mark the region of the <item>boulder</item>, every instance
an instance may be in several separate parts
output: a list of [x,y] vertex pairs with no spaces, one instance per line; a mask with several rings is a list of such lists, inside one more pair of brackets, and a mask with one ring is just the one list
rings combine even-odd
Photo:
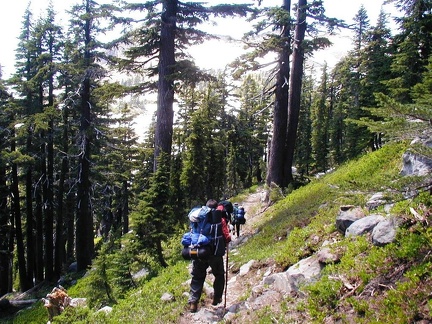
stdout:
[[280,273],[276,273],[268,276],[263,279],[263,284],[272,285],[275,290],[284,293],[298,292],[300,285],[305,283],[312,282],[315,278],[319,276],[324,265],[320,263],[316,255],[301,260],[297,263],[290,267],[287,271]]
[[243,276],[247,274],[250,270],[253,265],[254,265],[255,261],[256,260],[250,260],[249,262],[245,264],[240,267],[239,276]]
[[374,214],[367,216],[360,219],[352,223],[347,229],[345,235],[346,237],[357,236],[365,234],[372,231],[377,224],[385,219],[383,216],[377,214]]
[[352,223],[365,216],[365,214],[363,210],[359,207],[358,207],[351,205],[344,205],[346,206],[341,206],[337,216],[336,219],[336,227],[339,232],[344,235],[345,235],[346,230]]
[[426,156],[409,152],[405,152],[402,158],[403,160],[403,166],[400,174],[404,176],[420,176],[429,175],[432,171],[432,159]]
[[332,252],[330,248],[326,247],[324,247],[317,252],[317,257],[319,262],[325,264],[330,264],[338,262],[340,260],[340,256],[337,254]]
[[396,222],[394,218],[390,218],[382,221],[377,224],[374,228],[371,235],[372,243],[377,246],[383,246],[387,244],[391,243],[395,240],[396,236],[397,226]]

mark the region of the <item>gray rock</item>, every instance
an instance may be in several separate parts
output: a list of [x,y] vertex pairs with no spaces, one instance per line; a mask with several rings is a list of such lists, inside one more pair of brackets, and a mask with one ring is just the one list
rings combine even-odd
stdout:
[[173,295],[168,293],[164,293],[161,297],[161,301],[169,302],[174,301],[174,297]]
[[363,235],[364,234],[372,231],[375,226],[381,221],[385,219],[383,216],[375,214],[361,218],[353,223],[347,228],[345,236],[347,237]]
[[250,260],[249,262],[245,264],[240,267],[239,276],[243,276],[247,274],[250,270],[250,269],[253,265],[255,262],[255,260]]
[[396,236],[397,226],[396,222],[393,217],[389,219],[386,219],[378,223],[374,228],[371,235],[372,243],[377,246],[383,246],[387,244],[391,243],[395,240]]
[[264,308],[266,306],[280,303],[282,297],[281,293],[273,290],[267,290],[253,301],[250,306],[253,311]]
[[400,174],[404,176],[422,176],[430,174],[432,171],[432,161],[429,157],[418,154],[414,154],[410,152],[408,152],[403,155],[403,166]]
[[365,214],[363,210],[359,207],[358,207],[351,205],[344,205],[346,206],[341,206],[337,216],[336,219],[336,227],[339,232],[344,235],[345,235],[346,230],[352,223],[365,216]]
[[77,262],[74,262],[70,264],[68,268],[68,272],[76,272],[77,270]]
[[275,290],[285,293],[297,292],[301,284],[311,282],[317,277],[318,277],[324,265],[319,262],[317,256],[313,254],[313,256],[307,258],[299,261],[299,262],[289,268],[286,272],[278,273],[273,274],[268,276],[263,279],[263,283],[268,285],[272,285]]
[[323,248],[317,252],[317,257],[319,262],[325,264],[329,264],[337,262],[340,260],[340,256],[332,252],[330,248],[326,247],[324,248]]
[[74,307],[83,307],[87,306],[87,299],[85,298],[71,298],[70,303],[69,301],[69,306]]
[[104,312],[106,314],[108,314],[112,312],[112,307],[108,306],[105,306],[103,307],[97,311],[97,313]]

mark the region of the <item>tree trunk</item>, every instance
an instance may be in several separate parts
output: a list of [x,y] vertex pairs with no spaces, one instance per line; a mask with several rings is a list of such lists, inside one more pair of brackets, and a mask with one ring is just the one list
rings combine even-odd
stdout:
[[[76,247],[77,271],[81,271],[86,270],[91,263],[94,251],[93,230],[93,222],[90,197],[91,193],[90,170],[91,122],[91,87],[90,76],[87,71],[82,85],[82,89],[80,94],[81,100],[81,107],[80,135],[80,150],[78,172],[77,200],[76,237]],[[87,17],[85,23],[84,31],[85,35],[85,41],[84,60],[88,69],[90,69],[92,57],[90,48],[92,39],[90,31],[91,27],[90,17]],[[90,16],[90,1],[86,0],[86,14]]]
[[163,152],[170,156],[171,152],[173,129],[173,113],[174,91],[173,87],[174,81],[171,77],[174,71],[175,57],[175,42],[176,20],[178,0],[165,0],[163,3],[160,46],[159,59],[158,92],[156,120],[155,139],[154,166],[154,172],[157,168],[158,156]]
[[164,258],[163,253],[162,243],[160,238],[158,238],[156,239],[156,243],[157,253],[158,259],[162,267],[168,267],[168,264],[166,262]]
[[[21,215],[20,196],[18,182],[18,168],[15,162],[12,166],[12,180],[11,184],[12,204],[12,215],[14,216],[15,234],[17,251],[18,269],[19,273],[20,291],[26,291],[32,287],[32,282],[28,279],[26,269],[26,265],[24,245],[21,220]],[[11,149],[12,153],[16,150],[15,146],[15,142],[12,142]]]
[[62,159],[59,183],[58,187],[57,206],[56,229],[55,256],[55,272],[56,276],[60,276],[62,271],[65,260],[65,238],[64,224],[68,217],[63,217],[65,200],[64,196],[67,188],[65,188],[66,184],[66,179],[68,179],[69,169],[69,162],[68,157],[69,147],[68,143],[69,139],[68,126],[68,109],[66,106],[63,111],[63,127],[62,148],[64,155]]
[[126,234],[129,230],[129,199],[128,184],[127,180],[123,180],[123,187],[122,191],[123,193],[122,206],[123,204],[122,213],[122,218],[123,216],[122,225],[122,235]]
[[9,283],[9,279],[11,270],[12,257],[8,250],[10,241],[12,238],[10,215],[8,211],[8,205],[7,207],[9,191],[7,187],[6,176],[6,168],[0,166],[0,297],[12,291],[12,287]]
[[35,272],[36,284],[41,283],[44,279],[44,247],[43,240],[44,242],[43,223],[43,209],[42,211],[43,205],[42,194],[39,186],[35,186],[34,192],[35,200],[35,217],[36,223],[35,234],[36,232],[35,239]]
[[[32,196],[32,166],[29,165],[26,172],[26,182],[25,186],[26,198],[26,235],[27,257],[27,274],[29,277],[33,277],[35,273],[35,251],[34,228],[35,222],[34,218]],[[30,150],[31,142],[31,138],[29,135],[27,138],[27,152],[31,152]]]
[[[273,115],[273,131],[269,153],[268,157],[269,161],[266,180],[266,184],[270,187],[271,183],[274,183],[280,186],[284,185],[283,181],[284,177],[283,175],[284,167],[286,133],[288,110],[288,99],[289,83],[288,83],[290,71],[289,63],[290,49],[290,31],[291,25],[289,19],[283,27],[282,35],[285,39],[285,45],[282,49],[279,55],[278,64],[279,67],[276,81],[275,100]],[[291,0],[284,0],[283,5],[283,9],[290,13]]]
[[74,260],[75,242],[75,212],[74,214],[75,208],[75,196],[73,192],[69,192],[66,196],[66,200],[65,204],[66,208],[65,217],[65,223],[67,227],[66,234],[67,245],[66,246],[66,261],[68,262]]
[[[54,277],[54,231],[54,188],[53,190],[54,182],[54,145],[53,141],[54,123],[53,118],[49,116],[47,133],[46,154],[46,163],[47,167],[44,185],[45,198],[45,260],[46,274],[45,276],[48,281],[59,279]],[[48,107],[50,108],[54,106],[54,84],[52,68],[52,61],[50,61],[50,75],[49,73]],[[53,58],[53,45],[51,41],[50,46],[50,57]]]
[[66,175],[68,171],[68,163],[67,158],[65,155],[62,160],[61,167],[59,183],[57,201],[56,229],[55,244],[54,270],[56,277],[59,277],[61,274],[65,257],[64,220],[63,214],[64,210],[64,190]]
[[306,28],[306,12],[307,0],[298,0],[297,21],[295,30],[293,56],[292,69],[290,77],[290,87],[288,113],[288,125],[286,142],[287,144],[286,150],[284,187],[293,182],[292,167],[294,156],[294,152],[296,140],[301,100],[301,94],[304,58],[304,50],[302,46],[304,40]]

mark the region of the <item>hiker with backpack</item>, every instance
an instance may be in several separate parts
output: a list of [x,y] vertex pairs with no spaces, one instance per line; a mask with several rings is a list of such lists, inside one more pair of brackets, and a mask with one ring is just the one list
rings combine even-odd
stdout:
[[212,305],[215,306],[222,302],[222,298],[225,286],[225,272],[223,258],[231,238],[227,224],[226,215],[222,208],[218,207],[217,201],[213,199],[209,199],[205,205],[199,209],[192,209],[189,214],[189,218],[191,222],[191,231],[183,236],[182,243],[184,247],[182,252],[183,258],[192,260],[192,278],[190,286],[190,292],[188,301],[190,312],[196,312],[198,308],[198,304],[202,293],[204,283],[207,273],[207,268],[210,267],[214,276],[214,282],[213,284],[214,292]]
[[243,226],[246,222],[245,213],[247,212],[244,210],[244,206],[239,206],[239,204],[238,203],[234,203],[233,214],[233,219],[232,223],[234,226],[234,233],[236,233],[237,237],[237,239],[240,235],[240,230],[242,224]]

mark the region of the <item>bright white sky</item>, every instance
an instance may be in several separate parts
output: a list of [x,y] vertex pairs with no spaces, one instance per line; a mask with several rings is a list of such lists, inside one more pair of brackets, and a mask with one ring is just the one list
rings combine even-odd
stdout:
[[[14,65],[15,51],[22,24],[22,18],[29,3],[35,19],[40,15],[44,15],[48,4],[48,0],[13,0],[12,2],[2,6],[0,13],[0,40],[1,44],[0,51],[0,63],[2,67],[3,75],[4,80],[14,72]],[[220,42],[209,42],[193,50],[192,53],[196,60],[196,64],[201,67],[207,69],[220,69],[241,54],[242,50],[240,45],[231,44],[227,45]],[[355,16],[359,9],[361,4],[366,8],[371,24],[375,25],[381,6],[381,0],[324,0],[324,5],[328,16],[344,19],[348,23],[352,22],[352,18]],[[320,52],[315,56],[315,60],[320,64],[325,61],[332,67],[351,47],[351,41],[348,36],[332,39],[335,44],[332,48]],[[215,28],[215,33],[229,35],[235,38],[240,38],[246,29],[246,24],[236,19],[228,19]],[[54,4],[54,8],[57,13],[62,14],[80,0],[52,0]],[[232,1],[224,0],[207,0],[213,4],[218,3],[245,3],[252,2],[252,0],[236,0]],[[263,0],[263,5],[268,6],[274,5],[278,6],[282,4],[282,0]],[[394,11],[392,6],[383,7],[386,12]],[[63,21],[67,22],[67,18],[63,16]],[[145,2],[138,0],[133,0],[133,2]],[[107,0],[101,0],[100,2],[107,2]],[[292,0],[293,4],[297,0]]]

